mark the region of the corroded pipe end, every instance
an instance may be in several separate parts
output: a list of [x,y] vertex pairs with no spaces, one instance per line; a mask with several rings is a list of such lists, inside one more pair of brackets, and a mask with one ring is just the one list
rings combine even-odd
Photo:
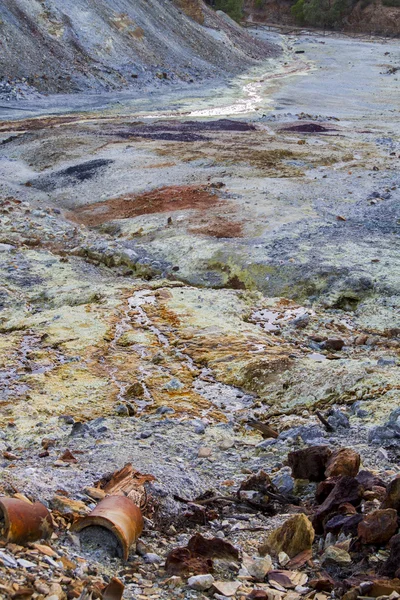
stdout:
[[4,534],[7,541],[21,545],[41,539],[46,539],[50,537],[53,531],[53,527],[51,515],[47,508],[41,502],[30,503],[19,499],[7,497],[0,497],[0,513],[5,521]]
[[132,545],[138,538],[142,532],[143,528],[143,518],[140,509],[135,505],[131,499],[124,496],[108,496],[102,500],[90,514],[77,521],[73,529],[78,532],[88,527],[97,525],[106,528],[114,534],[122,547],[124,559],[128,560],[129,550]]

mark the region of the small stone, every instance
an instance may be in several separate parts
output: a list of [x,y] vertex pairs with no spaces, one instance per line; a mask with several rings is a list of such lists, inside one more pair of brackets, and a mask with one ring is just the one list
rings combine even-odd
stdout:
[[210,457],[212,453],[212,449],[208,447],[200,447],[198,451],[198,457],[201,458],[206,458]]
[[129,411],[128,407],[124,404],[119,404],[115,406],[115,414],[117,414],[119,416],[129,416]]
[[386,495],[384,500],[383,500],[381,508],[384,509],[388,508],[392,508],[400,512],[400,474],[396,478],[391,481],[387,487]]
[[214,582],[214,577],[210,574],[199,575],[193,576],[188,579],[188,585],[193,589],[200,591],[204,591],[210,589]]
[[27,569],[32,568],[37,566],[37,564],[27,560],[23,559],[18,559],[17,561],[19,566],[20,566]]
[[264,555],[270,552],[278,556],[280,552],[284,552],[291,558],[302,552],[311,549],[315,534],[312,524],[305,514],[300,513],[292,517],[281,526],[272,532],[261,546],[259,550],[260,554]]
[[278,560],[280,565],[283,566],[287,565],[290,561],[290,557],[284,552],[280,552],[278,555]]
[[352,563],[352,559],[347,551],[337,546],[329,546],[325,551],[322,558],[322,564],[337,564],[343,566],[348,565]]
[[238,589],[242,586],[242,582],[236,581],[229,581],[225,582],[221,581],[215,581],[213,584],[213,588],[219,593],[226,597],[230,597],[235,595]]
[[376,452],[376,457],[380,460],[388,461],[389,457],[388,453],[385,448],[380,447]]
[[158,554],[154,553],[146,553],[143,557],[145,562],[149,564],[160,564],[163,560]]
[[342,349],[345,344],[345,343],[342,339],[338,338],[329,338],[325,341],[321,343],[321,348],[336,351],[338,351],[343,350]]
[[265,577],[273,568],[271,557],[268,555],[262,558],[253,556],[253,558],[245,554],[243,556],[243,565],[251,577],[257,581],[260,582],[264,581]]

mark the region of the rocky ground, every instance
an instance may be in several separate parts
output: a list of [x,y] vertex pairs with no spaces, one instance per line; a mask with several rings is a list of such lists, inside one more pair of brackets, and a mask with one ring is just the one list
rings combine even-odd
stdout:
[[[34,105],[21,101],[29,119],[8,112],[0,125],[1,262],[0,314],[1,454],[0,488],[3,496],[42,502],[51,510],[54,532],[47,540],[0,542],[0,593],[7,599],[118,598],[118,590],[104,588],[115,576],[125,585],[124,598],[262,598],[286,600],[399,596],[398,543],[399,406],[399,149],[398,45],[311,37],[282,39],[257,31],[254,36],[282,45],[282,54],[225,86],[203,89],[196,98],[178,90],[161,97],[106,99],[102,111],[83,110],[84,97],[75,97],[74,113],[62,107],[65,98]],[[111,475],[130,463],[134,469],[123,479],[144,513],[144,531],[125,562],[115,544],[104,533],[78,534],[73,528],[120,479]],[[44,116],[54,101],[57,114]],[[211,546],[195,533],[214,539]]]

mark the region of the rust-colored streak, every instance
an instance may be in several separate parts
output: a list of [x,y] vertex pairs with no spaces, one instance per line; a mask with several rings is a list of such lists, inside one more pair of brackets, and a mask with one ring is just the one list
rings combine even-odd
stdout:
[[187,230],[191,233],[199,235],[203,235],[216,238],[239,238],[243,237],[243,225],[239,222],[230,221],[220,217],[213,217],[208,223],[207,220],[204,224],[194,225]]
[[207,186],[168,186],[138,195],[128,194],[102,202],[89,204],[74,210],[70,217],[87,226],[97,226],[112,220],[132,218],[145,214],[163,213],[186,209],[206,210],[221,202],[213,190]]

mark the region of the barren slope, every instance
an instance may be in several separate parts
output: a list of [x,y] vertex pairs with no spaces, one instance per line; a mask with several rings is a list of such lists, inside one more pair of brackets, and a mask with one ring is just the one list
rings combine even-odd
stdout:
[[0,5],[0,72],[5,78],[13,81],[26,78],[29,84],[45,92],[64,92],[104,88],[119,88],[130,84],[140,85],[154,80],[179,79],[189,81],[198,77],[214,76],[248,67],[256,60],[267,55],[271,48],[265,45],[258,45],[232,22],[216,14],[198,1],[196,11],[186,11],[196,17],[196,21],[185,14],[178,5],[168,0],[80,0],[4,0]]

